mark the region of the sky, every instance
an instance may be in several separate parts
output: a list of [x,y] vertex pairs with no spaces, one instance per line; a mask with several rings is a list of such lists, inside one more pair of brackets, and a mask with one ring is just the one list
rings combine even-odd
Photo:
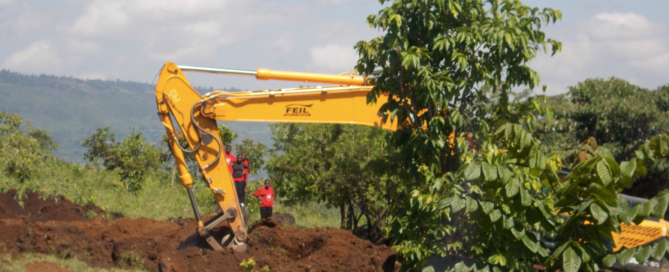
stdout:
[[[375,0],[197,0],[0,0],[0,68],[28,74],[45,74],[90,79],[128,80],[151,83],[164,63],[170,61],[183,65],[250,70],[261,68],[280,70],[323,73],[339,73],[351,71],[358,58],[353,47],[358,41],[371,39],[383,33],[367,27],[366,16],[377,13],[382,6]],[[559,9],[564,13],[562,21],[544,27],[548,37],[563,42],[563,51],[553,56],[543,53],[528,65],[540,73],[542,80],[540,85],[547,84],[549,94],[565,93],[568,88],[587,78],[616,76],[646,88],[654,89],[669,82],[669,18],[664,14],[669,8],[669,1],[589,0],[524,0],[526,5]],[[258,81],[251,77],[242,77],[190,73],[186,75],[193,85],[218,88],[236,88],[247,90],[294,87],[294,83],[271,81]]]

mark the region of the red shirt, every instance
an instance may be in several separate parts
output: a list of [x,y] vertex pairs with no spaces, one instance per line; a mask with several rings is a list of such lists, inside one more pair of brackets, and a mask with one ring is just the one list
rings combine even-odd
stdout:
[[260,197],[261,201],[261,203],[260,207],[273,207],[273,200],[275,195],[272,187],[266,188],[264,187],[259,188],[254,194],[256,196]]
[[248,176],[248,172],[249,174],[250,169],[248,168],[249,164],[248,160],[244,159],[243,161],[246,166],[247,166],[243,181],[246,182],[247,182]]
[[231,153],[225,153],[226,162],[229,168],[229,171],[231,175],[233,171],[232,167],[232,163],[235,162],[236,162],[236,157]]

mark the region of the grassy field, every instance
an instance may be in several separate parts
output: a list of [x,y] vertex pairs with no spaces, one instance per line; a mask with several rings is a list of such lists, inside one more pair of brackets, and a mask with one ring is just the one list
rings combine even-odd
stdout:
[[104,271],[113,272],[143,272],[148,270],[138,269],[134,270],[120,269],[117,268],[108,270],[109,269],[93,268],[82,262],[76,259],[63,259],[52,255],[26,253],[12,258],[11,254],[0,254],[0,267],[2,267],[2,271],[11,272],[24,272],[26,271],[25,267],[33,263],[46,262],[53,263],[61,267],[77,272],[106,272]]
[[[0,175],[0,191],[5,192],[10,189],[27,190],[32,190],[48,196],[62,195],[69,200],[80,205],[91,204],[96,205],[108,212],[119,212],[130,218],[145,217],[160,220],[182,217],[189,218],[193,217],[188,198],[185,190],[176,178],[165,172],[154,172],[149,174],[143,184],[143,189],[136,192],[129,192],[125,187],[118,174],[114,171],[108,171],[90,166],[84,166],[74,163],[68,163],[55,159],[47,159],[37,172],[34,177],[23,182],[5,175]],[[339,210],[332,208],[328,208],[325,204],[313,203],[301,206],[286,206],[276,202],[274,212],[289,213],[296,217],[296,226],[301,227],[326,226],[339,227]],[[214,207],[213,199],[210,191],[201,182],[196,182],[194,186],[194,192],[202,214],[210,213]],[[252,196],[253,188],[260,184],[250,180],[247,192],[247,198],[249,202],[259,202]],[[253,210],[257,203],[250,203],[252,221],[260,218],[257,209]]]

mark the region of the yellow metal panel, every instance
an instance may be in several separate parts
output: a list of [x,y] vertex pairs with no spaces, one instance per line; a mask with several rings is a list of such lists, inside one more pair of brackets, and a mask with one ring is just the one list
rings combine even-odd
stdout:
[[628,248],[632,248],[648,244],[659,239],[667,236],[667,227],[669,227],[669,223],[663,220],[659,222],[645,220],[638,225],[632,223],[630,226],[623,223],[620,224],[621,228],[621,234],[612,233],[615,242],[614,252],[620,251],[623,247]]
[[[207,116],[223,121],[283,122],[357,124],[384,128],[390,130],[396,130],[398,126],[394,123],[384,123],[382,119],[378,114],[382,102],[372,105],[366,104],[366,97],[369,91],[354,89],[323,92],[293,93],[257,96],[253,96],[249,92],[247,96],[240,96],[219,98],[216,103],[207,107],[204,111]],[[385,101],[388,97],[382,95],[377,101]]]

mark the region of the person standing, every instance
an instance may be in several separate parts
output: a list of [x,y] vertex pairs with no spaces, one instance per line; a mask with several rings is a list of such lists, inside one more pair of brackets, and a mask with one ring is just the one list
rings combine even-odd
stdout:
[[244,178],[245,174],[248,170],[248,168],[242,160],[242,156],[238,155],[235,161],[231,164],[232,170],[232,174],[233,180],[237,194],[238,199],[241,206],[243,209],[245,202],[245,194],[246,182],[244,182]]
[[247,159],[247,153],[243,152],[245,153],[242,153],[242,160],[246,166],[247,168],[247,169],[244,176],[244,182],[247,182],[248,180],[248,175],[250,171],[249,165],[249,161]]
[[225,149],[225,156],[226,162],[229,168],[230,173],[232,174],[233,172],[232,165],[236,160],[235,156],[231,152],[232,148],[231,145],[227,145]]
[[261,200],[260,211],[261,215],[261,219],[265,219],[271,217],[272,217],[272,213],[273,201],[275,194],[273,189],[270,185],[270,182],[267,178],[264,182],[264,187],[262,187],[255,192],[254,195]]

